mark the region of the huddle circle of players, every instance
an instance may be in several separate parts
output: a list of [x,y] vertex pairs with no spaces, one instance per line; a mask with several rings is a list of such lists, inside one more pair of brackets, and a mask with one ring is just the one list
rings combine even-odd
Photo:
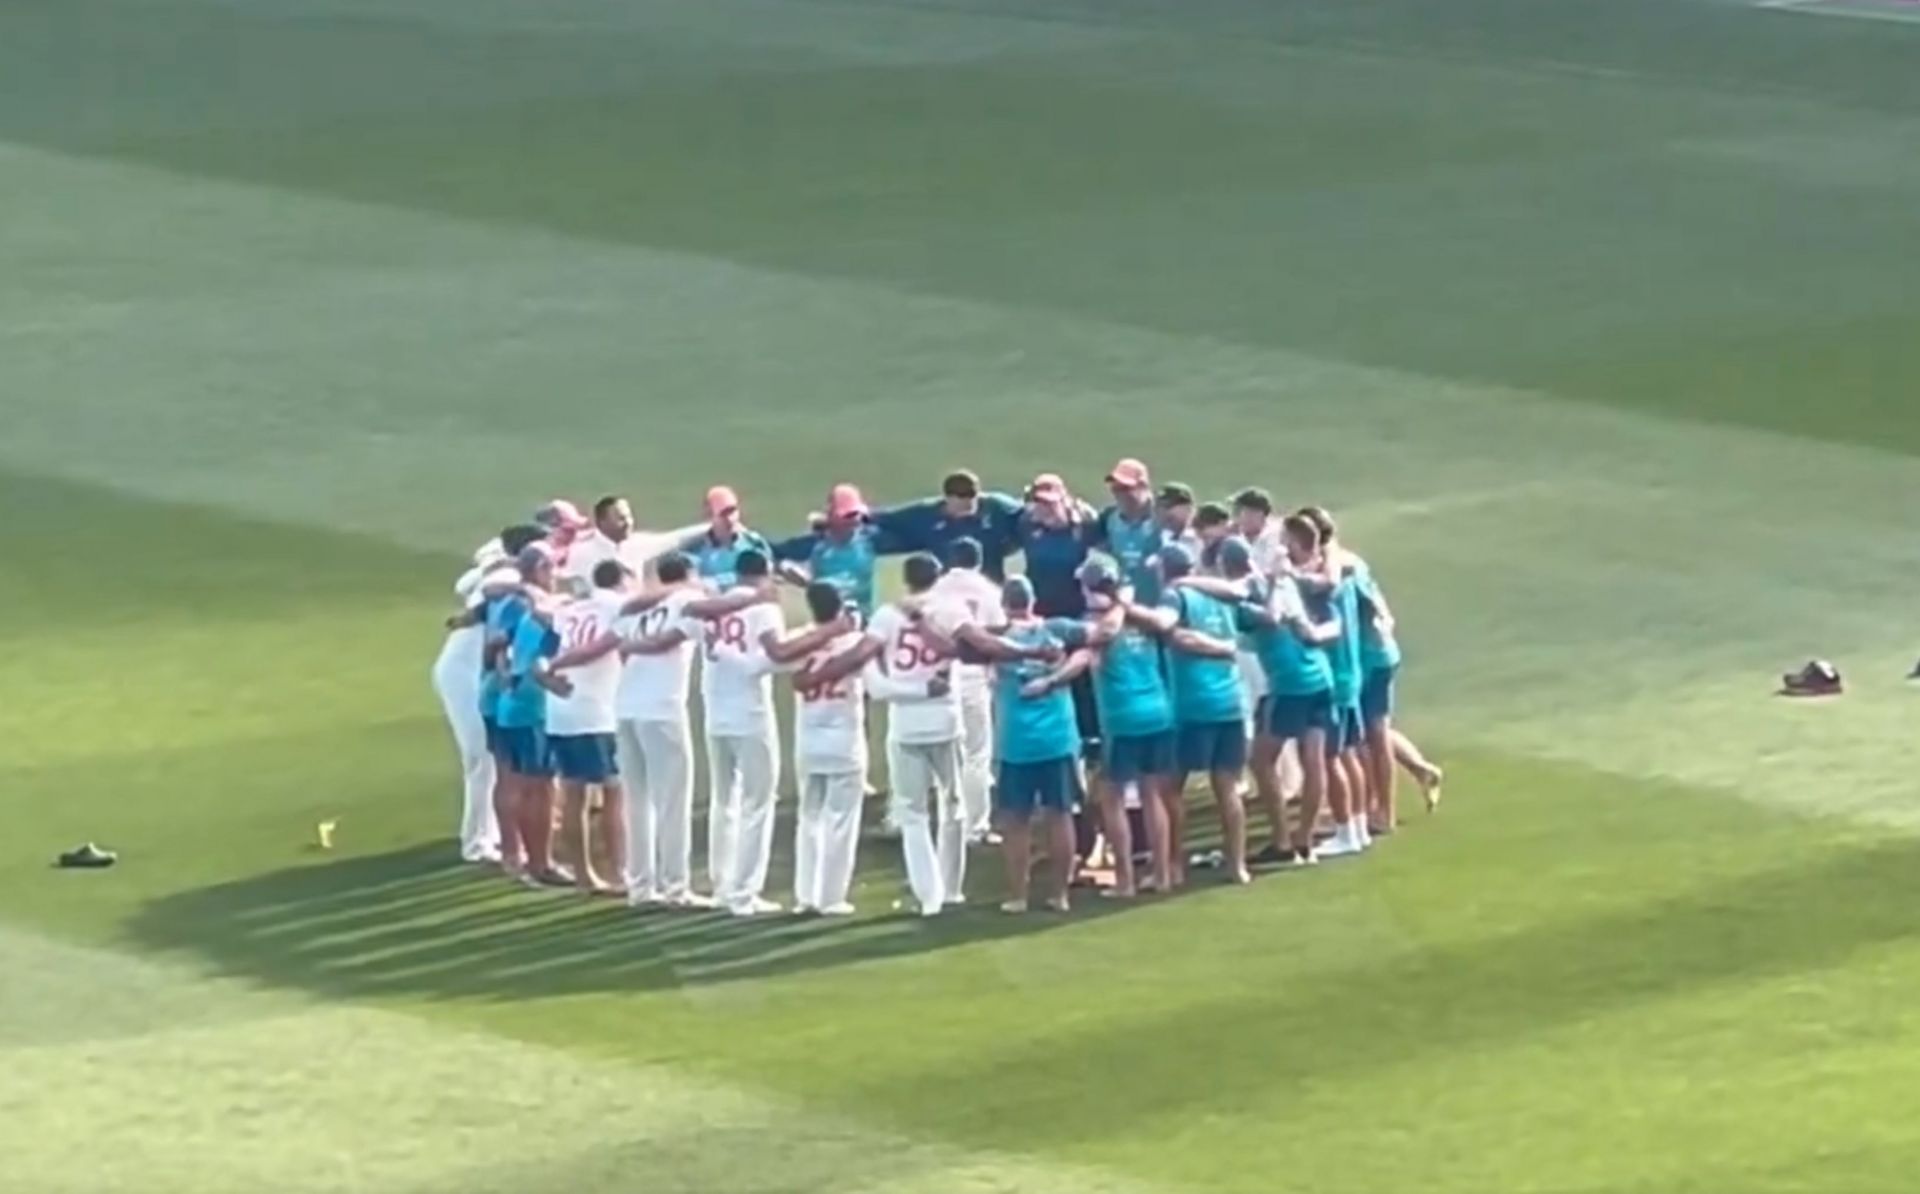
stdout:
[[[561,500],[482,547],[456,589],[463,602],[434,673],[466,770],[462,852],[531,886],[577,887],[644,907],[719,908],[740,917],[781,911],[765,894],[782,757],[772,675],[791,676],[798,803],[793,850],[794,913],[847,916],[868,781],[868,702],[887,704],[888,824],[899,833],[915,909],[928,917],[963,903],[968,848],[997,841],[1006,856],[1005,912],[1027,911],[1036,852],[1049,861],[1040,903],[1062,912],[1097,841],[1111,864],[1111,897],[1179,890],[1191,865],[1217,866],[1231,882],[1248,883],[1256,866],[1296,867],[1363,853],[1396,823],[1395,768],[1408,770],[1433,808],[1443,775],[1392,722],[1399,653],[1391,610],[1367,563],[1341,543],[1331,516],[1314,506],[1282,516],[1262,489],[1199,506],[1185,485],[1154,487],[1144,463],[1125,458],[1105,477],[1112,504],[1095,511],[1052,473],[1036,477],[1021,498],[983,490],[973,472],[950,473],[938,497],[873,511],[853,485],[836,485],[807,533],[774,543],[747,527],[736,492],[720,485],[706,493],[706,522],[668,532],[637,532],[625,500],[602,498],[589,518]],[[693,740],[688,706],[698,659],[710,782],[704,895],[692,883]],[[1186,783],[1205,775],[1220,819],[1221,848],[1188,858]],[[875,608],[879,559],[901,554],[904,595]],[[803,586],[810,624],[788,628],[775,588],[780,580]],[[1248,855],[1247,778],[1271,840]],[[1022,575],[1004,570],[1014,552],[1025,557]]]

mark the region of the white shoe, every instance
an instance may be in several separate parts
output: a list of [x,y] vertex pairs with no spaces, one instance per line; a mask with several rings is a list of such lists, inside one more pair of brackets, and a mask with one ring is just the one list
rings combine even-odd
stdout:
[[718,902],[711,897],[689,891],[663,895],[660,901],[670,908],[677,910],[690,910],[697,911],[714,909]]
[[781,904],[756,896],[728,903],[727,911],[735,917],[748,918],[782,912]]
[[1365,847],[1361,844],[1352,826],[1348,824],[1340,827],[1332,838],[1318,847],[1317,854],[1320,859],[1327,859],[1352,856],[1362,853]]
[[1354,839],[1362,850],[1370,849],[1373,844],[1372,834],[1364,820],[1357,819],[1354,823]]
[[944,902],[919,906],[918,915],[923,918],[932,918],[941,915],[945,907]]
[[1318,847],[1310,847],[1303,855],[1298,850],[1290,852],[1288,859],[1281,864],[1285,869],[1296,869],[1310,867],[1318,863],[1320,855]]
[[667,902],[657,891],[650,889],[629,889],[626,898],[627,905],[634,909],[657,907]]
[[945,903],[945,907],[950,908],[963,908],[967,906],[967,901],[964,896],[955,895],[948,897]]
[[846,917],[854,915],[856,911],[855,907],[850,903],[843,902],[826,906],[817,911],[823,917]]
[[502,858],[499,848],[495,846],[481,846],[462,850],[463,861],[474,864],[498,864]]
[[796,917],[804,917],[818,914],[819,910],[808,904],[800,903],[796,903],[790,910],[792,915]]

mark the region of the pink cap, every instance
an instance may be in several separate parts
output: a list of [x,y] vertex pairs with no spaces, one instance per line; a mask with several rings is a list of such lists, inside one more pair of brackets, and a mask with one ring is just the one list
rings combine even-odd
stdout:
[[705,506],[709,516],[715,517],[739,510],[740,503],[737,495],[731,487],[717,484],[708,490],[705,499]]
[[1036,476],[1029,486],[1028,493],[1033,500],[1050,503],[1056,503],[1064,501],[1067,495],[1067,490],[1064,482],[1058,474],[1044,473]]
[[553,499],[542,506],[536,514],[534,521],[542,526],[572,530],[580,530],[590,525],[589,521],[573,503],[564,499]]
[[1126,488],[1142,488],[1150,485],[1150,475],[1147,466],[1142,462],[1133,458],[1123,458],[1114,465],[1107,476],[1107,482]]
[[859,488],[851,484],[842,483],[834,486],[829,495],[826,512],[829,519],[842,520],[864,517],[868,512],[868,507]]

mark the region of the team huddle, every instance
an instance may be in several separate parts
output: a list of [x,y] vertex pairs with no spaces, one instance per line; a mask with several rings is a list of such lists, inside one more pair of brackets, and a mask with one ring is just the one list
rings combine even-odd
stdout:
[[[970,471],[948,475],[939,497],[874,511],[853,485],[836,485],[807,532],[775,543],[749,528],[734,490],[718,485],[706,494],[706,522],[668,532],[637,532],[626,501],[603,497],[589,518],[560,500],[483,546],[455,588],[462,602],[434,673],[466,770],[461,849],[532,886],[574,887],[644,906],[721,909],[744,918],[783,910],[766,892],[783,755],[773,676],[790,676],[797,813],[794,822],[792,912],[848,915],[869,780],[869,710],[885,709],[889,829],[898,833],[914,908],[927,917],[964,902],[969,851],[994,842],[1005,852],[1005,912],[1028,911],[1036,853],[1048,861],[1040,904],[1061,912],[1097,851],[1111,864],[1110,896],[1179,890],[1191,865],[1217,865],[1231,882],[1250,882],[1254,869],[1362,854],[1397,824],[1396,770],[1408,770],[1433,808],[1443,775],[1392,722],[1399,655],[1392,613],[1377,578],[1318,506],[1281,516],[1264,490],[1244,489],[1228,503],[1197,504],[1185,485],[1154,487],[1145,464],[1126,458],[1106,475],[1110,504],[1096,511],[1051,473],[1035,478],[1021,498],[985,491]],[[709,782],[704,895],[694,887],[692,689],[698,671]],[[1189,857],[1187,786],[1204,775],[1219,817],[1220,849]],[[878,603],[880,560],[900,555],[901,596]],[[807,624],[789,626],[778,594],[783,582],[803,591]],[[1270,842],[1250,854],[1248,794],[1265,817]]]

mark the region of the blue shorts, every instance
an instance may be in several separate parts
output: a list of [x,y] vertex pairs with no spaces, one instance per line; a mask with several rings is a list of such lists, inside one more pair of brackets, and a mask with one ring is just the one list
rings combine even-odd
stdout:
[[504,758],[504,748],[501,738],[501,731],[497,722],[493,717],[482,715],[486,750],[497,759]]
[[1182,771],[1189,774],[1202,773],[1238,772],[1246,766],[1248,755],[1248,742],[1245,722],[1239,718],[1231,721],[1182,725],[1178,729],[1178,762]]
[[1334,708],[1332,723],[1327,736],[1327,749],[1329,757],[1360,746],[1365,738],[1358,705],[1349,705]]
[[603,784],[619,775],[615,755],[615,740],[613,734],[586,734],[582,735],[549,736],[548,740],[552,764],[562,780],[583,784]]
[[1039,811],[1070,813],[1079,797],[1079,778],[1075,760],[1071,756],[1034,763],[1001,762],[998,769],[995,801],[999,812],[1016,817],[1028,817]]
[[1265,729],[1268,734],[1281,741],[1300,740],[1310,730],[1317,729],[1330,732],[1334,726],[1334,710],[1331,691],[1324,690],[1317,693],[1302,695],[1274,695],[1267,698],[1267,718]]
[[551,755],[544,727],[503,727],[498,730],[502,746],[501,761],[512,771],[523,776],[545,779],[553,774]]
[[1398,668],[1393,665],[1370,669],[1364,678],[1360,699],[1361,718],[1364,725],[1371,725],[1391,717],[1395,704],[1395,686]]
[[1103,771],[1111,783],[1124,785],[1148,776],[1169,776],[1176,773],[1176,737],[1172,729],[1153,734],[1118,736],[1107,739],[1104,745]]

